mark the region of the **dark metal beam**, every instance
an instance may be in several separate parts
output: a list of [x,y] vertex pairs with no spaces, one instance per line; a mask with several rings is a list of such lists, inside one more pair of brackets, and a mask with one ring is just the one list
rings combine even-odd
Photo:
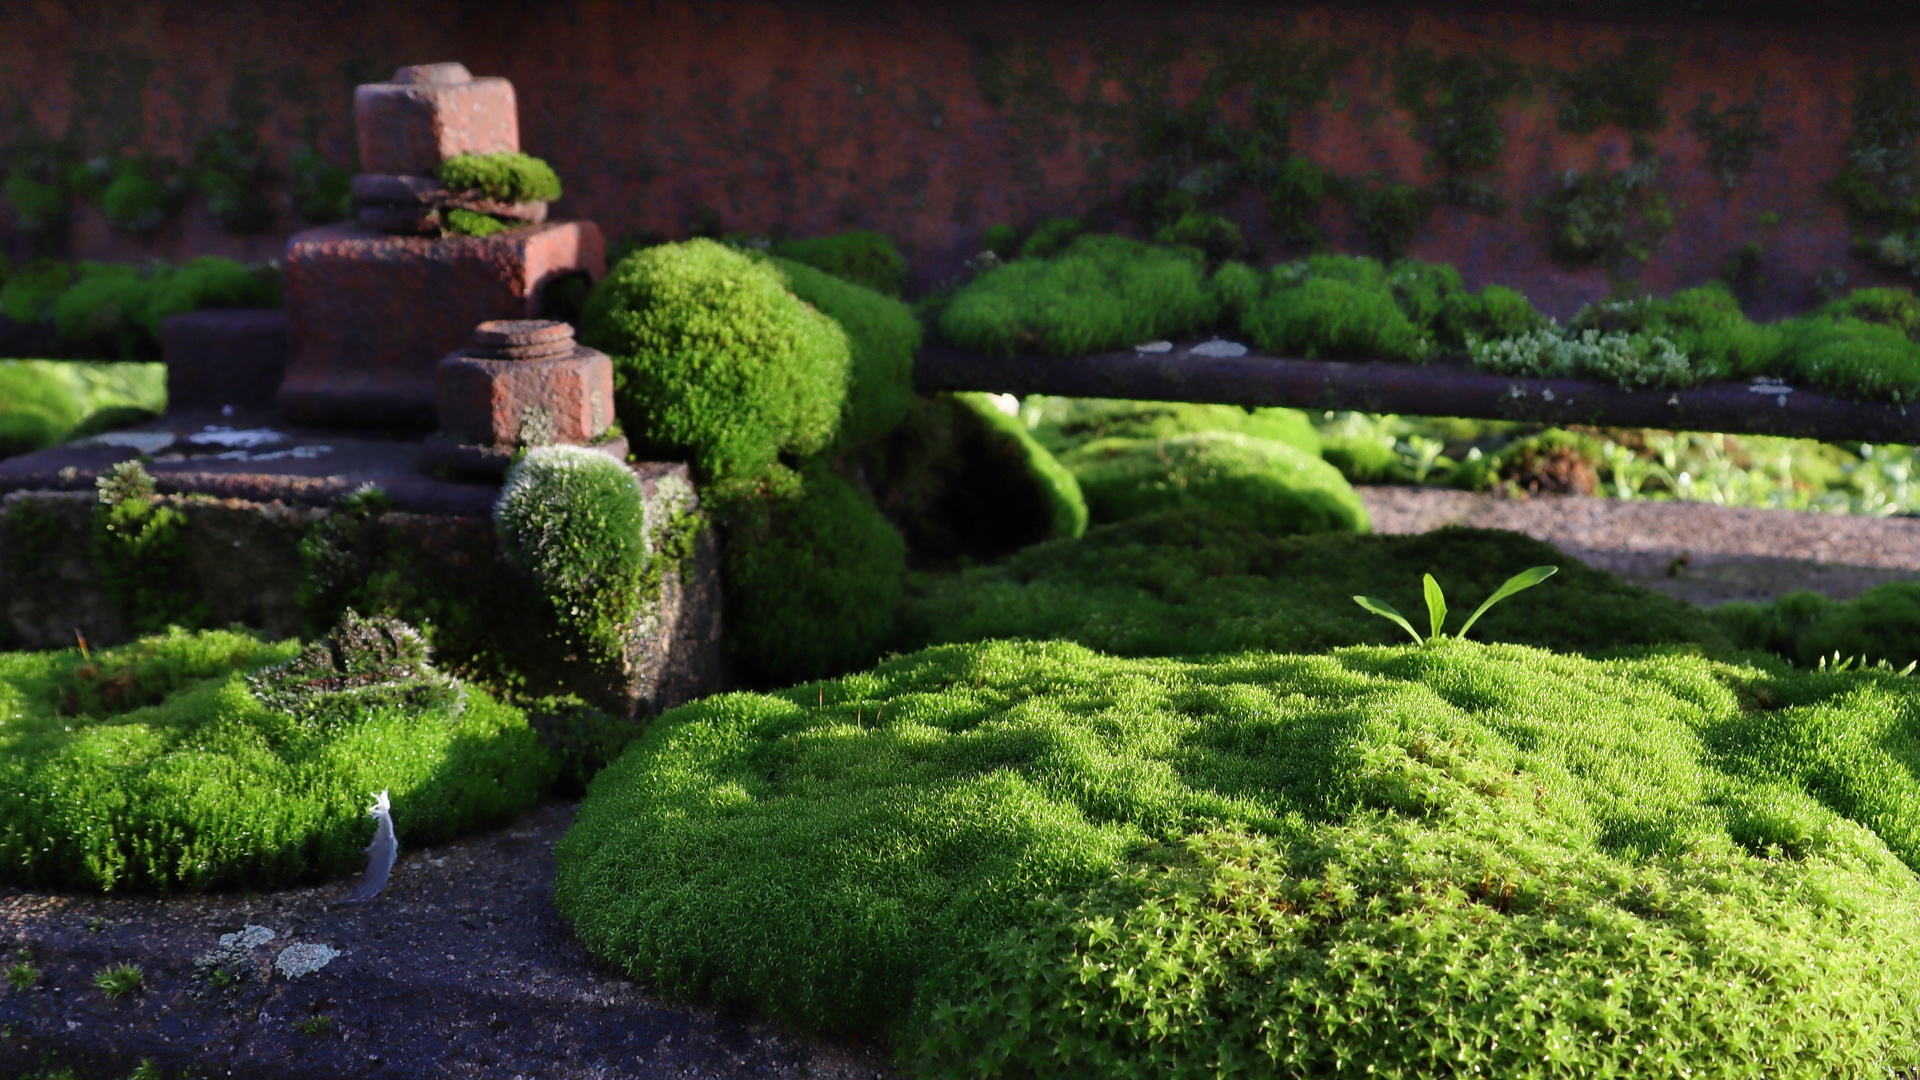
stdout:
[[1486,374],[1461,365],[1291,360],[1252,353],[1237,357],[1193,356],[1185,342],[1164,353],[1117,352],[1065,359],[1030,356],[1003,358],[977,356],[935,346],[923,349],[915,363],[915,383],[924,392],[957,390],[1143,400],[1163,400],[1492,419],[1774,435],[1844,441],[1920,443],[1920,404],[1913,407],[1840,399],[1777,384],[1724,383],[1688,390],[1632,390],[1579,380],[1515,378]]

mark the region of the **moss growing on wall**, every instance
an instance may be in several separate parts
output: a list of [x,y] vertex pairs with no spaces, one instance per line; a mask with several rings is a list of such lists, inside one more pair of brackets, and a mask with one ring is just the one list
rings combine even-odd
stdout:
[[1670,45],[1648,38],[1640,37],[1627,40],[1616,53],[1594,57],[1573,71],[1560,75],[1559,86],[1562,98],[1559,119],[1564,130],[1587,135],[1609,124],[1635,134],[1650,134],[1664,128],[1668,120],[1663,98],[1675,64]]
[[1713,108],[1717,95],[1702,92],[1696,107],[1686,115],[1689,129],[1706,144],[1707,162],[1726,191],[1731,192],[1753,164],[1757,151],[1778,146],[1778,134],[1762,127],[1760,96],[1716,112]]
[[1449,55],[1443,58],[1426,48],[1414,48],[1398,54],[1393,61],[1393,100],[1412,113],[1429,148],[1428,171],[1456,174],[1478,171],[1494,165],[1506,147],[1506,135],[1499,111],[1501,104],[1525,91],[1530,83],[1522,66],[1509,57],[1495,53]]
[[99,496],[93,519],[92,555],[103,586],[121,608],[128,625],[137,633],[153,633],[171,625],[192,628],[204,620],[205,607],[185,592],[186,522],[178,510],[157,503],[152,479],[137,460],[118,464],[98,479]]
[[1540,207],[1548,229],[1549,249],[1555,257],[1574,265],[1598,265],[1615,274],[1626,273],[1629,262],[1646,262],[1658,242],[1673,227],[1674,214],[1664,194],[1655,186],[1659,176],[1658,161],[1649,156],[1615,172],[1566,170]]

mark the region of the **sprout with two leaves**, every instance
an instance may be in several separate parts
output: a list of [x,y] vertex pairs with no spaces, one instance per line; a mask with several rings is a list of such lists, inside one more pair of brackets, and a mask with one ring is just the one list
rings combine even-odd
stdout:
[[[1363,609],[1394,621],[1409,633],[1417,644],[1425,645],[1448,636],[1443,629],[1447,608],[1440,586],[1430,573],[1424,576],[1424,591],[1430,618],[1431,634],[1424,640],[1406,618],[1387,602],[1375,598],[1357,595],[1353,598]],[[1538,584],[1557,572],[1557,566],[1537,566],[1512,576],[1470,616],[1455,637],[1464,638],[1474,623],[1496,603],[1518,592]]]

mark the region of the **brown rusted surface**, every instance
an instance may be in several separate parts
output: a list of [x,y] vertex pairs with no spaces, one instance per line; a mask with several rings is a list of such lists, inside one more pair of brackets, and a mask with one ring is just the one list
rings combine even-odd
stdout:
[[279,399],[289,418],[302,422],[363,426],[433,426],[436,406],[436,366],[441,358],[468,341],[476,323],[494,319],[532,318],[539,313],[542,287],[561,275],[582,271],[597,279],[604,273],[604,242],[593,222],[558,222],[512,230],[484,238],[390,236],[352,224],[303,231],[288,243],[286,268],[291,356]]
[[456,63],[431,67],[460,69],[421,81],[399,81],[418,69],[402,68],[391,82],[363,84],[355,89],[353,99],[362,171],[377,174],[432,175],[439,163],[457,155],[508,152],[520,150],[516,100],[511,81],[497,77],[473,78]]
[[1228,358],[1193,356],[1185,343],[1165,353],[1118,352],[1066,359],[1042,357],[983,357],[940,348],[923,349],[915,363],[915,386],[924,392],[963,390],[1084,397],[1182,401],[1578,424],[1777,435],[1828,440],[1920,443],[1920,408],[1839,399],[1776,383],[1725,383],[1684,390],[1632,390],[1579,380],[1522,378],[1486,374],[1461,365],[1320,361],[1278,358],[1254,353]]
[[468,350],[455,351],[439,363],[439,427],[460,442],[501,445],[541,442],[581,443],[605,433],[612,421],[614,385],[612,362],[605,354],[576,345],[569,356],[545,359],[497,359],[472,355]]
[[[1845,217],[1820,187],[1841,165],[1854,79],[1864,63],[1920,56],[1915,26],[1847,24],[1824,5],[1774,6],[1799,17],[1773,23],[1743,7],[1738,20],[1679,17],[1663,4],[1557,6],[1172,3],[1057,4],[884,0],[861,3],[677,0],[642,5],[596,0],[538,5],[329,5],[273,0],[214,15],[188,0],[79,0],[10,10],[0,62],[40,130],[58,134],[77,116],[88,133],[109,129],[80,91],[102,98],[100,71],[150,70],[138,87],[138,145],[185,161],[203,132],[226,119],[226,98],[244,64],[265,76],[263,137],[276,167],[310,128],[336,163],[353,165],[352,88],[421,58],[452,58],[515,83],[526,149],[553,162],[568,192],[556,214],[597,220],[615,237],[646,229],[681,238],[703,205],[729,230],[813,235],[863,225],[900,239],[922,289],[954,274],[987,225],[1079,210],[1114,193],[1140,168],[1129,134],[1095,131],[1078,107],[1090,101],[1125,105],[1143,84],[1123,78],[1094,79],[1103,56],[1133,62],[1170,39],[1180,48],[1167,85],[1174,105],[1189,99],[1214,56],[1209,40],[1317,42],[1359,50],[1334,81],[1332,97],[1297,116],[1292,141],[1297,152],[1340,173],[1426,183],[1425,148],[1411,116],[1391,102],[1390,60],[1406,48],[1507,54],[1541,73],[1564,72],[1639,35],[1672,44],[1678,67],[1664,94],[1669,125],[1652,139],[1679,222],[1637,277],[1656,292],[1709,279],[1743,243],[1762,244],[1755,312],[1770,315],[1806,305],[1815,271],[1841,267],[1855,284],[1889,280],[1852,255]],[[1443,207],[1412,246],[1412,255],[1459,265],[1473,284],[1511,283],[1559,316],[1610,291],[1605,273],[1555,264],[1534,206],[1564,169],[1626,165],[1628,136],[1612,127],[1584,137],[1559,130],[1551,82],[1503,110],[1510,145],[1487,176],[1512,205],[1496,218]],[[146,241],[114,235],[90,208],[76,214],[74,254],[124,259],[209,253],[272,255],[278,243],[230,236],[213,229],[196,199],[179,222]],[[1706,92],[1720,109],[1760,97],[1763,125],[1779,139],[1729,193],[1706,165],[1706,145],[1684,119]],[[1227,208],[1269,255],[1283,254],[1257,198]],[[1338,248],[1360,245],[1347,213],[1330,200],[1321,221]]]

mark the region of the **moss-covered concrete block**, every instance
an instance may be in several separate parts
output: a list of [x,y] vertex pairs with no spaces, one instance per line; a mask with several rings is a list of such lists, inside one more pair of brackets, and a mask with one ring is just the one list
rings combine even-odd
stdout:
[[[642,487],[653,558],[637,587],[644,594],[616,657],[590,658],[568,651],[545,596],[503,556],[489,517],[344,507],[321,508],[193,495],[157,495],[154,502],[179,514],[179,547],[163,571],[140,577],[141,566],[109,566],[124,550],[99,543],[94,492],[17,491],[0,500],[0,649],[70,648],[81,634],[91,647],[131,641],[139,610],[185,611],[187,621],[214,628],[240,624],[273,639],[322,632],[345,608],[394,615],[426,629],[438,663],[457,674],[522,695],[572,694],[619,716],[640,716],[715,691],[723,682],[717,549],[684,464],[644,463],[633,467]],[[138,581],[140,596],[129,595],[128,580]]]

